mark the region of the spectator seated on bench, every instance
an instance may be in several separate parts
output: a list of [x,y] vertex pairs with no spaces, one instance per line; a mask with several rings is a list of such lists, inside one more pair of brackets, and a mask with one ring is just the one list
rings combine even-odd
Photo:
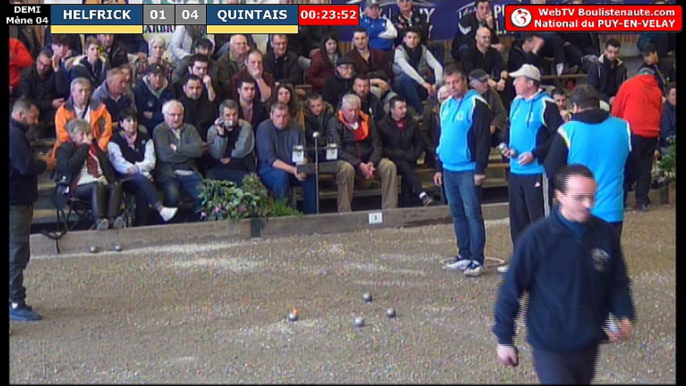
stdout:
[[339,111],[329,121],[327,125],[327,136],[330,143],[335,143],[338,147],[338,163],[336,181],[338,188],[338,212],[350,212],[356,175],[366,186],[373,178],[380,178],[382,187],[382,209],[397,208],[398,193],[397,172],[396,166],[391,160],[384,158],[382,144],[375,124],[370,116],[361,111],[361,102],[358,96],[353,94],[348,94],[343,97]]
[[80,119],[74,119],[67,124],[67,131],[69,135],[69,140],[62,143],[57,149],[56,153],[57,159],[56,174],[57,180],[55,196],[55,202],[58,210],[64,208],[71,197],[75,197],[86,202],[90,202],[92,214],[95,221],[94,227],[99,230],[105,230],[111,227],[115,229],[121,228],[125,225],[124,218],[120,215],[122,200],[122,188],[106,154],[102,151],[93,138],[90,125],[87,121]]

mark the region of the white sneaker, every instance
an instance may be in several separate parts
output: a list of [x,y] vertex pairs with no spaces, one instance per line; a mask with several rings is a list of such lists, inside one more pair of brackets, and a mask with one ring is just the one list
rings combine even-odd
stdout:
[[165,222],[167,222],[173,218],[179,209],[175,207],[172,208],[168,207],[163,207],[161,211],[160,210],[160,215]]
[[506,273],[508,271],[509,267],[509,265],[505,265],[497,267],[497,272],[500,273]]
[[472,261],[469,265],[464,271],[464,275],[466,276],[473,277],[477,277],[481,275],[483,269],[482,265],[481,265],[476,262]]
[[109,227],[109,220],[105,218],[103,218],[96,221],[96,223],[95,228],[98,230],[107,230]]
[[454,271],[455,270],[464,271],[471,264],[471,260],[467,259],[459,259],[452,263],[446,264],[443,267],[444,270],[450,270]]

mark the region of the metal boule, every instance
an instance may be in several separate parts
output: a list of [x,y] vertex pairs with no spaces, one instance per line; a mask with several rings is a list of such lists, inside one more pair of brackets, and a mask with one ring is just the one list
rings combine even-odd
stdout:
[[115,245],[114,247],[114,251],[119,252],[121,252],[123,249],[121,245]]
[[390,318],[394,318],[397,314],[395,309],[394,308],[390,308],[386,310],[386,315]]
[[92,245],[92,246],[89,247],[90,254],[91,253],[95,253],[99,252],[99,250],[97,246]]
[[360,317],[356,317],[353,322],[356,327],[362,327],[365,325],[365,321],[364,318]]
[[363,296],[363,300],[366,302],[370,302],[372,301],[372,297],[371,293],[364,293]]

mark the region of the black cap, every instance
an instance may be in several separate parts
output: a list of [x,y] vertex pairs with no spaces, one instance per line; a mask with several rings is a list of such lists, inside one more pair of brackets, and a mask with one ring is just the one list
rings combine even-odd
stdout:
[[159,64],[154,64],[150,66],[149,66],[147,70],[147,74],[165,74],[166,72],[165,67]]
[[473,69],[469,74],[469,81],[478,80],[476,81],[485,82],[488,80],[489,75],[482,69]]
[[336,66],[345,65],[355,65],[355,61],[352,59],[346,56],[340,56],[337,61],[336,64]]
[[651,43],[645,45],[641,52],[642,52],[642,55],[648,55],[652,53],[657,52],[655,45]]

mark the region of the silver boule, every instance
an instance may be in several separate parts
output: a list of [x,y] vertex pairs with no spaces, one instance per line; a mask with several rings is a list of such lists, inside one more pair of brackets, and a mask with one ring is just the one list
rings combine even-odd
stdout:
[[99,252],[99,250],[97,246],[96,246],[93,245],[89,247],[89,252],[91,253],[95,253]]
[[372,297],[371,293],[364,293],[363,296],[363,300],[366,302],[370,302],[372,301]]
[[114,251],[119,252],[121,252],[123,249],[121,245],[118,244],[114,246]]
[[360,317],[356,317],[353,322],[356,327],[362,327],[365,325],[365,321],[364,318]]
[[397,314],[395,309],[394,308],[390,308],[386,310],[386,315],[390,318],[394,318]]
[[294,313],[289,313],[288,318],[288,319],[290,322],[294,322],[298,320],[298,315]]

